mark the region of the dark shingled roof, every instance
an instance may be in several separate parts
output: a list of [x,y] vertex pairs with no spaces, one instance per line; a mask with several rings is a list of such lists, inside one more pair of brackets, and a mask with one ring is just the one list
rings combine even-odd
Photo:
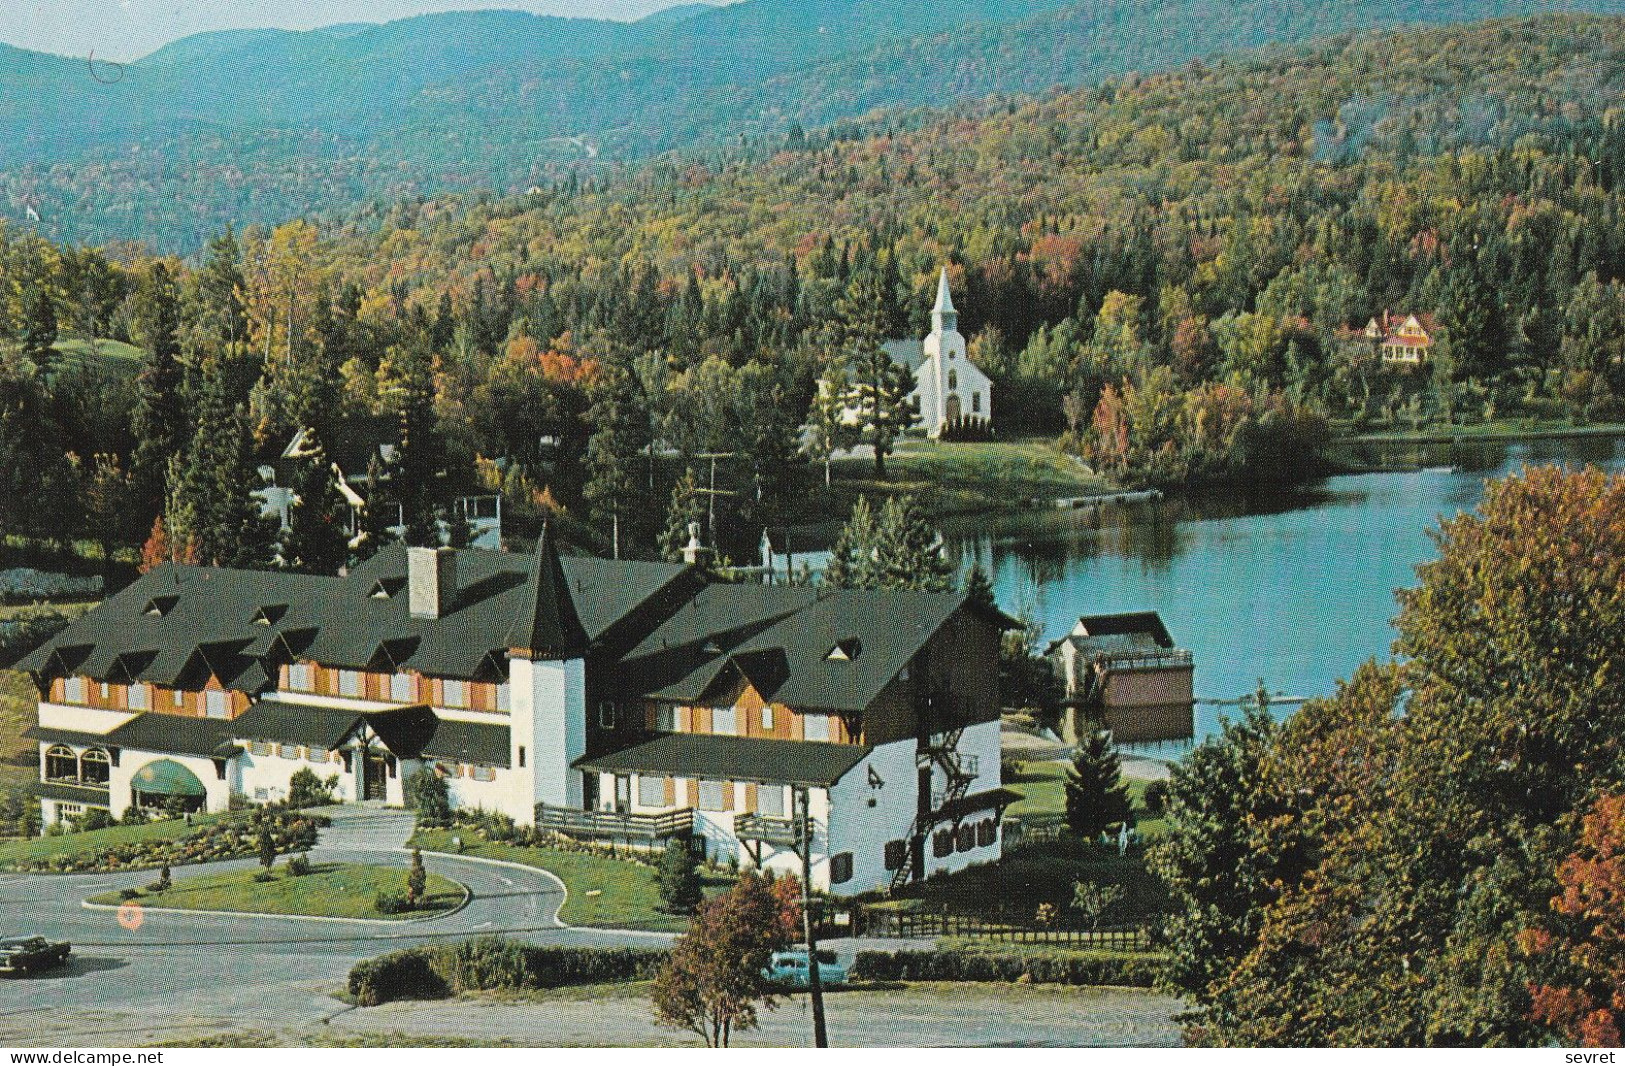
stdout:
[[104,741],[110,745],[148,751],[208,757],[223,757],[216,750],[228,746],[233,737],[234,723],[226,719],[199,718],[149,711],[141,714],[106,734]]
[[575,609],[567,580],[553,543],[550,525],[544,525],[532,558],[532,569],[527,587],[528,607],[516,620],[508,635],[506,648],[524,651],[532,659],[560,660],[581,657],[589,643]]
[[367,720],[364,715],[354,710],[291,703],[274,700],[266,700],[255,703],[241,715],[229,723],[231,735],[240,739],[302,744],[308,747],[331,749],[338,747]]
[[673,776],[827,787],[834,784],[873,750],[869,746],[764,739],[701,734],[674,733],[606,755],[578,759],[574,765],[581,769],[620,773],[634,772]]
[[1083,632],[1073,631],[1050,645],[1047,651],[1052,652],[1066,642],[1087,653],[1109,656],[1143,654],[1174,649],[1175,642],[1157,612],[1146,611],[1086,616],[1080,617],[1077,625]]
[[[162,564],[79,619],[20,661],[18,668],[44,677],[72,674],[119,682],[138,680],[176,687],[198,687],[213,674],[228,688],[256,694],[273,684],[275,657],[295,656],[329,666],[357,669],[408,669],[432,676],[488,680],[499,674],[516,627],[535,640],[538,617],[557,620],[557,644],[575,653],[696,580],[681,565],[553,557],[545,567],[525,555],[473,550],[458,553],[458,587],[449,609],[437,618],[410,617],[405,586],[407,551],[399,545],[387,547],[343,578]],[[535,592],[538,568],[552,594]],[[380,584],[394,594],[373,596]]]
[[511,766],[510,731],[508,725],[479,723],[445,718],[440,718],[432,736],[422,745],[422,754],[429,758],[441,758],[474,764],[507,768]]
[[[702,702],[717,685],[739,675],[748,678],[765,699],[801,708],[853,713],[864,711],[966,599],[962,594],[858,590],[829,591],[768,586],[712,584],[705,587],[626,656],[611,682],[619,696]],[[838,644],[846,649],[844,658],[830,656]]]
[[107,735],[38,725],[34,725],[25,730],[23,734],[26,738],[52,743],[60,743],[84,747],[104,745],[108,742]]

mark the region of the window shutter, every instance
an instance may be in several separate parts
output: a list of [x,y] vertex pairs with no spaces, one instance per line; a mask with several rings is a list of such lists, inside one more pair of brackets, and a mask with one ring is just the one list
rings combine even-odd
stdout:
[[667,807],[677,805],[676,790],[676,779],[667,777],[664,782],[664,802]]
[[734,782],[722,782],[722,809],[725,811],[732,810],[736,807],[734,803],[735,787]]

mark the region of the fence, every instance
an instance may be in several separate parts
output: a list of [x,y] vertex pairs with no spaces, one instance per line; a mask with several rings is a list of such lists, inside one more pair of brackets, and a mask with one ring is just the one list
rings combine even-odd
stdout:
[[951,936],[1005,940],[1013,943],[1065,945],[1075,947],[1134,951],[1150,949],[1150,940],[1146,930],[1138,927],[1101,929],[1085,929],[1057,926],[1017,925],[989,921],[974,917],[942,912],[894,911],[869,909],[864,912],[865,935],[886,938],[917,938]]

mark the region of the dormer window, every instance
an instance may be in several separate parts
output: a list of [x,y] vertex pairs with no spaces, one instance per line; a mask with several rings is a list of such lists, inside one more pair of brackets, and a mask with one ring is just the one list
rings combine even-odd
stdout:
[[862,642],[857,638],[846,638],[837,642],[825,656],[826,661],[837,662],[848,662],[854,660],[862,653]]
[[269,626],[279,622],[286,613],[288,605],[282,604],[263,606],[257,610],[253,620],[256,625]]
[[146,605],[144,609],[144,614],[154,617],[163,617],[170,613],[178,603],[179,596],[165,595],[152,598]]
[[404,581],[399,578],[384,578],[375,583],[369,595],[374,599],[390,599],[403,587]]

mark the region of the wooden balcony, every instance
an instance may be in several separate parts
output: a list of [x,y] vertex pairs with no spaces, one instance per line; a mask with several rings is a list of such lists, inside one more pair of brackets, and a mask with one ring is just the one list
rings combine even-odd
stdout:
[[600,811],[586,811],[538,804],[537,809],[537,827],[574,837],[649,841],[688,835],[693,832],[693,809],[684,808],[660,814],[635,814]]
[[752,814],[736,816],[734,823],[734,835],[741,841],[756,841],[784,847],[794,847],[800,844],[799,824],[797,820]]

